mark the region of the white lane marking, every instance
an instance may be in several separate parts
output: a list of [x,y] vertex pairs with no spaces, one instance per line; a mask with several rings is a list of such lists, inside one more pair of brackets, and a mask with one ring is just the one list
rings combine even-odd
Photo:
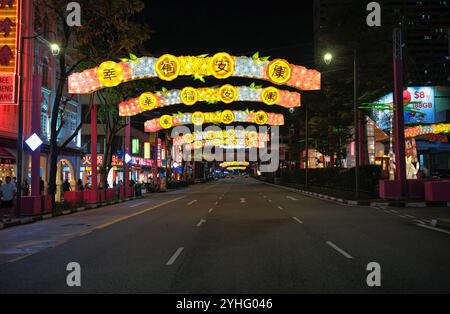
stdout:
[[215,205],[218,205],[220,203],[217,201],[216,200]]
[[404,215],[396,215],[399,217],[404,219],[409,218]]
[[240,198],[240,203],[246,203],[246,199],[244,198]]
[[203,219],[201,219],[199,223],[198,222],[197,227],[199,227],[207,221]]
[[168,266],[172,265],[184,249],[184,247],[181,247],[177,249],[177,250],[169,260],[166,264]]
[[384,210],[385,213],[391,214],[392,213],[388,210]]
[[296,217],[292,217],[294,220],[301,224],[303,224],[303,222],[299,219]]
[[449,231],[442,229],[430,226],[429,226],[422,224],[418,223],[420,224],[416,224],[416,226],[417,226],[428,229],[435,231],[442,232],[440,233],[450,234],[450,231]]
[[413,219],[417,218],[416,217],[411,215],[405,215],[405,217]]
[[331,247],[347,258],[350,259],[354,258],[349,254],[337,246],[332,242],[330,241],[325,242]]
[[265,195],[263,195],[263,198],[267,198],[267,196]]
[[186,204],[189,206],[195,203],[196,201],[197,203],[197,200],[193,200],[188,203]]
[[219,200],[222,200],[222,196],[221,197],[220,195]]
[[392,213],[397,213],[395,214],[400,213],[396,210],[391,210]]
[[283,207],[279,206],[278,205],[278,209],[283,210]]
[[214,208],[210,208],[209,211],[210,214],[212,212]]
[[134,205],[130,206],[130,208],[132,208],[148,203],[146,202],[142,202],[138,203]]
[[286,198],[287,198],[294,201],[298,201],[299,200],[291,196],[287,196]]
[[26,258],[34,254],[35,253],[31,253],[29,254],[23,255],[16,258],[12,259],[6,262],[10,263],[13,263]]
[[267,201],[270,203],[272,203],[272,200],[270,199]]

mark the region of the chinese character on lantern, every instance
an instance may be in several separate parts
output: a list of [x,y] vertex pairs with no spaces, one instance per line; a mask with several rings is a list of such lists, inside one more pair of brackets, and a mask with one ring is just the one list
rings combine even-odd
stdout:
[[142,109],[147,110],[152,110],[156,107],[157,103],[158,102],[156,96],[149,92],[146,93],[143,93],[139,98],[139,104]]
[[193,105],[197,102],[198,96],[196,89],[195,89],[191,87],[184,87],[180,94],[181,101],[186,105]]
[[268,105],[272,105],[277,104],[280,98],[280,95],[279,90],[273,87],[267,87],[269,88],[265,88],[262,93],[261,96],[263,102]]
[[291,76],[291,69],[290,64],[285,60],[281,59],[277,59],[272,61],[269,65],[267,69],[267,75],[272,82],[276,84],[284,84],[288,82],[290,80]]
[[167,54],[162,56],[157,60],[157,61],[155,65],[155,70],[159,78],[163,80],[170,81],[171,81],[177,78],[179,74],[180,68],[180,64],[178,60],[175,56]]
[[223,124],[229,124],[233,122],[235,117],[234,118],[234,113],[230,110],[226,110],[222,112],[221,116],[221,120]]
[[235,65],[234,63],[234,59],[227,53],[217,53],[212,57],[210,65],[210,70],[213,76],[219,79],[224,79],[229,77],[233,74]]
[[237,91],[235,87],[227,84],[227,85],[222,86],[219,91],[219,96],[221,101],[228,104],[233,102],[237,99],[238,95]]
[[103,86],[108,87],[113,87],[119,85],[124,79],[124,74],[122,66],[112,61],[107,61],[100,64],[100,65],[98,69],[98,77],[99,81]]

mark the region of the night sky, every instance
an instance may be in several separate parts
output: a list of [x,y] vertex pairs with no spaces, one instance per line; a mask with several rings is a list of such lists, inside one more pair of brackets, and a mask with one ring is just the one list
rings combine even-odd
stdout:
[[[313,54],[313,18],[312,1],[301,1],[301,7],[293,2],[283,5],[278,1],[271,4],[255,1],[225,1],[219,2],[179,1],[144,1],[146,6],[141,18],[150,25],[153,33],[145,48],[150,54],[156,57],[166,53],[178,56],[183,55],[198,55],[207,54],[211,56],[217,52],[226,52],[236,56],[243,55],[251,57],[257,51],[261,57],[284,58],[292,63],[312,68],[314,63]],[[211,77],[206,77],[206,83],[195,81],[190,77],[181,77],[171,82],[165,82],[157,81],[155,89],[160,90],[162,86],[169,89],[187,86],[200,87],[222,85],[226,83],[237,85],[249,85],[253,82],[263,86],[271,86],[270,82],[239,78],[230,78],[226,80],[217,80]],[[271,106],[269,110],[266,105],[257,103],[247,104],[237,102],[227,105],[227,109],[244,110],[248,108],[254,110],[264,110],[287,114],[286,109],[276,106]],[[176,105],[161,111],[157,110],[140,115],[136,122],[140,122],[174,112],[186,112],[186,106]],[[210,111],[224,109],[222,105],[198,104],[195,110]],[[283,89],[294,90],[283,85]]]
[[302,1],[296,4],[288,1],[285,6],[279,1],[273,1],[271,5],[261,1],[210,1],[206,2],[192,1],[147,1],[144,16],[154,33],[146,48],[156,56],[166,53],[177,55],[198,55],[208,53],[212,55],[216,52],[224,51],[234,55],[244,55],[251,56],[254,52],[259,51],[261,56],[282,57],[293,63],[308,66],[312,65],[313,41],[312,1]]

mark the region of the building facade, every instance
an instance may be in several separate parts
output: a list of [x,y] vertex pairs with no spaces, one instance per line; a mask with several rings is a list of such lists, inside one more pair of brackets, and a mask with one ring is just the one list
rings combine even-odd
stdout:
[[[47,186],[50,170],[48,166],[50,160],[49,153],[50,126],[52,110],[59,78],[57,57],[53,55],[49,46],[49,42],[58,42],[58,35],[62,33],[56,26],[50,15],[42,7],[38,1],[10,0],[11,6],[0,7],[0,16],[11,16],[14,12],[16,21],[11,26],[11,31],[8,36],[1,36],[1,46],[10,45],[12,52],[12,58],[9,62],[9,66],[0,66],[0,77],[8,77],[8,69],[14,64],[13,79],[13,95],[10,102],[1,102],[0,107],[0,179],[4,180],[5,176],[17,176],[17,142],[18,120],[18,105],[22,96],[23,112],[23,139],[25,140],[32,135],[32,124],[33,116],[39,117],[39,127],[34,127],[43,143],[40,149],[40,175]],[[79,133],[59,154],[57,185],[60,190],[62,182],[67,178],[73,187],[79,174],[80,157],[82,153],[81,149],[81,137]],[[62,128],[57,140],[62,143],[74,133],[81,121],[81,106],[77,99],[65,94],[65,99],[60,105],[57,126]],[[23,173],[22,178],[31,184],[31,151],[25,143],[23,143]],[[24,46],[20,47],[21,37],[27,37],[23,40]],[[39,89],[33,98],[33,88]],[[14,44],[10,37],[16,37]],[[23,55],[20,59],[20,51],[23,51]],[[70,63],[70,56],[66,54],[66,56]],[[22,73],[22,86],[21,82],[20,73]],[[0,17],[0,23],[5,21]],[[37,87],[37,82],[41,86],[41,88]]]

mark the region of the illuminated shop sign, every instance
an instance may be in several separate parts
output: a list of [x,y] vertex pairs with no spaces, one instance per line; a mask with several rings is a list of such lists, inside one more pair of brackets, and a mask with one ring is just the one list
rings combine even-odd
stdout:
[[[404,110],[404,116],[405,124],[430,124],[435,123],[435,92],[433,87],[410,87],[404,91],[403,95],[405,106],[413,110]],[[390,125],[390,117],[391,111],[387,110],[373,110],[374,120],[380,128],[384,130],[389,129]],[[377,103],[381,103],[393,106],[393,94],[391,93],[377,100]]]
[[19,56],[18,52],[20,27],[20,12],[21,0],[2,0],[0,3],[0,104],[6,104],[13,105],[17,104],[17,75],[19,67]]

